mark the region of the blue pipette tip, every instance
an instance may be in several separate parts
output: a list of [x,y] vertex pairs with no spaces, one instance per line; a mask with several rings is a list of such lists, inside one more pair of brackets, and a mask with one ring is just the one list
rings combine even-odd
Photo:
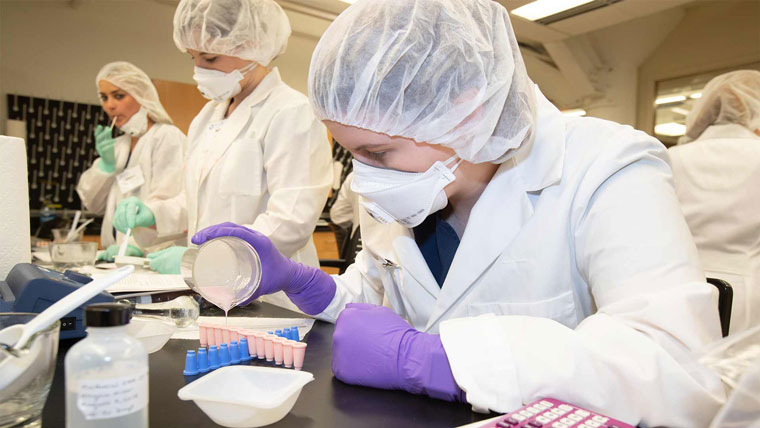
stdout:
[[297,326],[293,326],[291,329],[291,332],[292,336],[291,340],[298,341],[300,341],[300,338],[298,328]]
[[220,365],[223,366],[229,366],[231,363],[231,361],[229,349],[226,343],[222,343],[220,346],[219,355],[220,353]]
[[291,334],[291,329],[289,328],[285,328],[284,330],[283,328],[282,337],[289,339],[292,337]]
[[274,334],[274,332],[270,331],[267,333],[271,335],[272,334]]
[[253,358],[250,356],[249,349],[249,345],[247,339],[248,338],[242,337],[241,336],[239,344],[240,358],[241,361],[249,361]]
[[208,356],[207,352],[205,348],[199,348],[197,352],[198,370],[201,373],[205,373],[209,371],[209,367]]
[[186,355],[185,368],[183,374],[188,376],[197,375],[198,373],[196,355],[194,350],[188,350]]
[[209,347],[208,355],[209,363],[209,369],[212,370],[220,368],[219,353],[217,347],[213,345]]
[[239,354],[239,346],[237,342],[238,341],[231,341],[229,347],[230,351],[231,363],[234,364],[239,364],[241,360]]
[[278,329],[276,330],[275,331],[275,335],[278,337],[282,337],[282,330]]

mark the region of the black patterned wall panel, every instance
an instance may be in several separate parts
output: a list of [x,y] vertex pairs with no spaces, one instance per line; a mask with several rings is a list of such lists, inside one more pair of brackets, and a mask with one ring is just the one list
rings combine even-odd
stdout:
[[25,121],[27,137],[27,157],[29,177],[30,208],[35,209],[42,208],[44,204],[51,205],[59,205],[63,208],[76,209],[81,208],[81,203],[75,189],[81,173],[92,164],[97,155],[94,144],[93,130],[99,124],[108,125],[107,118],[100,105],[76,103],[72,102],[8,94],[7,99],[8,119]]

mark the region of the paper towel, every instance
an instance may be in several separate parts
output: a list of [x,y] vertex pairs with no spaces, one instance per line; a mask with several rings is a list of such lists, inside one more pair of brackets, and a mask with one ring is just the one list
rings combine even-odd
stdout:
[[31,261],[30,226],[26,151],[24,139],[0,135],[0,279],[4,280],[13,266],[19,263]]

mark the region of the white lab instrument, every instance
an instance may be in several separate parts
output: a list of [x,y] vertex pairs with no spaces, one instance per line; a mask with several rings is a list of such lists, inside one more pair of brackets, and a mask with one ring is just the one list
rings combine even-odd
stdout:
[[26,347],[28,341],[36,333],[46,328],[111,285],[128,276],[135,269],[129,266],[119,269],[102,278],[94,280],[78,289],[52,305],[46,309],[27,324],[18,324],[0,330],[0,401],[13,394],[16,390],[15,386],[29,383],[25,376],[36,376],[36,372],[29,369],[43,362],[39,359],[48,357],[41,354],[41,346]]
[[189,248],[183,255],[181,262],[181,272],[187,284],[207,300],[219,307],[226,312],[249,299],[259,287],[262,272],[260,259],[255,249],[244,240],[234,237],[220,237],[206,242],[199,248]]
[[70,348],[65,357],[66,421],[66,428],[148,428],[148,355],[141,342],[129,335],[127,329],[130,319],[130,306],[118,303],[100,303],[89,305],[85,308],[85,324],[87,328],[87,336]]
[[227,427],[256,427],[268,425],[277,422],[289,413],[298,398],[303,387],[315,378],[308,372],[274,368],[251,366],[228,366],[216,370],[185,386],[178,391],[178,397],[183,400],[193,400],[215,423]]

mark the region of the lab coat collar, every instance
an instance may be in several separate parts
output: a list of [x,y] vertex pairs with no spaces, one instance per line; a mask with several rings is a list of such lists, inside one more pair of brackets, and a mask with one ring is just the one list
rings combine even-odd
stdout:
[[748,129],[738,124],[724,124],[722,125],[714,125],[709,127],[701,134],[697,140],[733,138],[754,139],[760,139],[760,137]]
[[566,119],[554,105],[544,96],[536,84],[535,88],[536,106],[536,123],[534,139],[518,150],[514,157],[516,164],[516,169],[520,175],[526,191],[531,192],[539,191],[559,181],[562,175],[564,162]]
[[426,330],[432,330],[461,299],[475,283],[513,241],[533,213],[533,207],[526,193],[539,191],[558,182],[562,176],[565,148],[565,118],[540,92],[536,86],[537,113],[535,138],[501,165],[473,208],[461,242],[439,295],[436,305],[428,321]]

